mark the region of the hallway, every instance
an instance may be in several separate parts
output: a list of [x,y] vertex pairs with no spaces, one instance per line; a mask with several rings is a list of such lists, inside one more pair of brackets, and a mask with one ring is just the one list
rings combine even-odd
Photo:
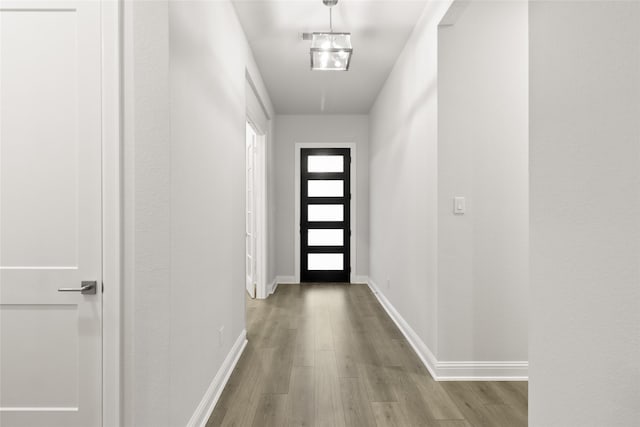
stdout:
[[527,382],[435,382],[366,284],[346,285],[280,285],[273,296],[265,300],[247,299],[247,317],[248,345],[231,376],[206,426],[278,426],[293,425],[316,426],[496,426],[514,427],[527,425]]
[[453,0],[0,0],[0,427],[404,426],[409,427],[640,427],[640,0],[537,1]]

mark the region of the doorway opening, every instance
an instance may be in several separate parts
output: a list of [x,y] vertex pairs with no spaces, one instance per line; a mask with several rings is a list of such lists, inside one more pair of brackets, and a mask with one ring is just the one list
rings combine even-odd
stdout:
[[246,122],[246,143],[245,147],[246,173],[246,200],[245,219],[246,235],[245,280],[245,284],[247,292],[251,298],[266,298],[266,288],[266,174],[265,135],[250,121]]
[[351,148],[301,148],[300,156],[300,282],[350,282],[351,266],[350,246],[351,228],[350,214],[351,202],[351,181],[350,177],[351,155]]

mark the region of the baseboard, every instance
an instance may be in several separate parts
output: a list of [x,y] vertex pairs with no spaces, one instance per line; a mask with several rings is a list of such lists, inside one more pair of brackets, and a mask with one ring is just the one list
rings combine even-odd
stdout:
[[280,284],[295,284],[297,283],[294,276],[277,276],[276,278],[276,282]]
[[226,357],[222,365],[216,374],[186,427],[204,427],[212,413],[215,406],[229,378],[235,367],[247,344],[246,334],[246,330],[243,330]]
[[437,363],[438,381],[528,381],[528,362],[524,361],[500,361],[496,362],[490,361],[473,361],[467,362],[449,361],[441,361]]
[[294,284],[296,283],[295,278],[294,276],[276,276],[273,281],[272,281],[268,287],[267,292],[267,296],[274,294],[279,284]]
[[368,276],[355,276],[354,281],[353,283],[362,284],[367,284],[368,282]]
[[436,367],[437,367],[437,360],[431,351],[399,313],[379,289],[372,279],[368,278],[367,283],[369,287],[388,314],[403,334],[416,353],[430,373],[433,378],[437,380],[438,378]]
[[278,281],[277,277],[273,279],[273,280],[268,286],[266,291],[267,297],[275,293],[277,287],[279,282]]
[[387,313],[398,327],[432,376],[436,381],[528,381],[528,361],[438,361],[434,354],[382,293],[373,280],[369,278],[366,282]]

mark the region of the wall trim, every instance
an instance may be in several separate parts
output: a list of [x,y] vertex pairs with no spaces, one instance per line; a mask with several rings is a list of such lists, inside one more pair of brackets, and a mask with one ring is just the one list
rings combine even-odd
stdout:
[[438,381],[528,381],[528,361],[523,361],[442,361],[437,363]]
[[395,308],[381,292],[370,277],[366,282],[371,290],[387,313],[398,327],[414,350],[434,379],[438,380],[437,369],[437,361],[434,355],[409,324],[404,319]]
[[438,381],[528,381],[528,361],[438,361],[433,353],[384,295],[372,279],[365,280],[369,287],[385,310],[403,334],[434,379]]
[[270,284],[268,291],[267,289],[268,295],[272,295],[276,290],[279,284],[297,284],[297,283],[294,276],[276,276]]
[[205,427],[208,420],[228,381],[230,376],[234,369],[248,342],[246,336],[246,330],[243,330],[237,339],[211,383],[188,423],[186,427]]
[[278,284],[296,284],[300,283],[296,280],[294,276],[277,276],[274,281],[277,282],[276,287],[277,285]]
[[123,315],[123,215],[123,170],[122,155],[124,132],[123,122],[124,38],[124,0],[110,1],[102,0],[100,4],[101,12],[101,39],[102,50],[101,54],[102,128],[102,183],[102,275],[101,279],[104,290],[102,297],[102,361],[101,376],[102,398],[101,404],[102,426],[114,426],[123,424],[124,366],[123,339],[125,335]]
[[278,279],[275,279],[270,283],[269,288],[267,291],[268,295],[269,296],[274,294],[277,288],[279,283],[277,280]]
[[[267,267],[270,255],[268,249],[268,206],[270,202],[267,185],[268,177],[268,145],[272,138],[271,131],[271,117],[248,69],[245,68],[245,80],[249,87],[245,96],[246,117],[247,121],[254,131],[257,139],[256,144],[257,152],[254,159],[255,165],[254,189],[256,198],[255,214],[256,236],[256,275],[255,280],[256,286],[255,297],[259,299],[267,299],[270,283],[267,282]],[[252,96],[259,105],[261,112],[255,111],[249,107],[253,104],[247,100]],[[260,113],[264,114],[265,121],[259,119]]]

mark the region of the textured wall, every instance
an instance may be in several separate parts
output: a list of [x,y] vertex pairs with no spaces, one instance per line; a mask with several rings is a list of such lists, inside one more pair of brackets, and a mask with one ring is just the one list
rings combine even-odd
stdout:
[[[443,27],[439,30],[438,63],[438,114],[439,118],[438,163],[438,301],[439,329],[438,359],[450,361],[526,361],[528,345],[529,250],[528,115],[528,7],[526,2],[483,1],[469,3],[453,26]],[[466,197],[466,215],[454,215],[452,199],[456,196]]]
[[[129,59],[125,75],[125,224],[126,228],[125,267],[125,418],[128,426],[153,427],[185,425],[191,417],[232,346],[245,327],[244,308],[245,125],[246,121],[245,75],[247,68],[270,109],[270,102],[231,3],[227,1],[203,2],[138,1],[128,4],[125,13],[125,53]],[[217,334],[222,327],[222,340]]]
[[529,424],[534,427],[635,426],[640,420],[640,179],[640,3],[611,1],[573,2],[530,2],[530,94],[531,252],[531,284]]

